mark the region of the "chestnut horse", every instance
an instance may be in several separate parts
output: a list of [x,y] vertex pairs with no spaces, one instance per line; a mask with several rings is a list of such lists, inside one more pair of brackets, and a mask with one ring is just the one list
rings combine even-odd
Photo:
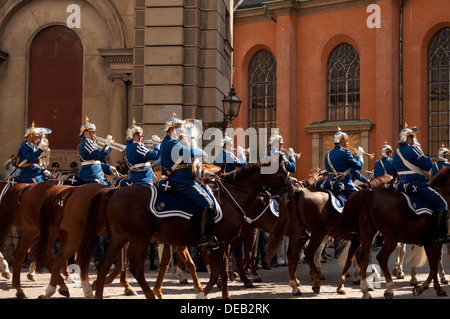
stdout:
[[[144,277],[144,263],[148,245],[151,239],[159,240],[169,245],[193,247],[199,245],[200,231],[198,223],[178,218],[173,218],[162,220],[156,218],[148,212],[147,205],[150,191],[147,187],[131,186],[126,188],[103,191],[94,198],[91,207],[85,237],[78,253],[81,277],[86,278],[90,256],[93,250],[92,240],[97,228],[98,217],[102,215],[105,220],[109,242],[104,256],[98,266],[96,298],[102,298],[103,290],[103,280],[117,252],[128,240],[132,248],[134,261],[130,270],[133,274],[147,298],[155,298]],[[244,220],[255,217],[245,214],[265,186],[277,194],[289,196],[291,190],[284,164],[281,160],[277,172],[270,174],[262,174],[261,169],[271,164],[249,164],[238,170],[223,175],[219,178],[221,182],[216,196],[224,213],[223,218],[215,227],[215,233],[220,241],[226,243],[219,248],[210,252],[211,268],[211,277],[201,296],[206,296],[217,281],[220,275],[222,279],[227,279],[227,267],[231,241],[239,235]],[[222,280],[222,298],[229,298],[227,280]],[[227,187],[222,186],[227,183]]]
[[[91,200],[99,191],[111,188],[106,185],[94,183],[62,189],[61,191],[52,193],[44,199],[41,209],[40,220],[40,225],[41,233],[34,249],[38,269],[44,265],[51,271],[51,276],[50,281],[45,293],[38,298],[45,299],[50,298],[55,292],[57,283],[60,279],[59,271],[67,260],[77,252],[86,226],[88,212]],[[126,268],[116,267],[114,271],[107,279],[110,284],[120,271],[120,283],[124,287],[126,295],[135,295],[134,291],[128,282]],[[53,245],[58,235],[67,238],[61,248],[53,257],[53,262],[51,253]],[[81,281],[85,298],[92,298],[93,296],[88,283]],[[70,297],[68,287],[65,294],[66,297]],[[128,248],[125,244],[125,250],[124,257],[126,257]],[[121,260],[119,251],[117,257]],[[128,258],[124,258],[125,263]]]
[[[35,240],[39,236],[40,230],[39,220],[40,212],[40,208],[44,198],[49,194],[71,186],[63,186],[57,185],[57,181],[47,181],[33,184],[20,183],[13,185],[7,190],[2,199],[0,207],[0,247],[2,247],[9,233],[10,226],[14,226],[22,230],[22,236],[17,247],[14,252],[14,259],[12,285],[16,290],[16,296],[19,298],[28,298],[21,285],[20,278],[21,265],[28,251],[32,246]],[[64,280],[61,276],[58,283],[61,287],[60,293],[64,296],[65,292],[64,287],[66,287]],[[70,277],[66,267],[64,270],[65,277]]]
[[[427,256],[430,270],[426,281],[420,286],[414,286],[413,295],[418,295],[428,288],[432,280],[434,281],[434,288],[438,296],[446,296],[446,292],[440,285],[437,276],[438,265],[443,245],[435,242],[437,231],[435,217],[425,214],[417,215],[411,211],[404,196],[398,192],[388,189],[377,189],[360,191],[351,195],[345,205],[343,215],[344,217],[336,228],[342,233],[359,226],[359,230],[361,237],[361,246],[357,254],[357,259],[361,272],[361,290],[364,298],[370,298],[367,281],[366,272],[369,262],[369,256],[372,240],[378,231],[383,234],[384,241],[382,247],[376,257],[385,277],[387,289],[384,294],[385,298],[393,298],[393,281],[387,266],[389,257],[396,247],[398,242],[412,244],[423,245]],[[428,183],[439,192],[448,203],[450,199],[450,168],[444,168]]]

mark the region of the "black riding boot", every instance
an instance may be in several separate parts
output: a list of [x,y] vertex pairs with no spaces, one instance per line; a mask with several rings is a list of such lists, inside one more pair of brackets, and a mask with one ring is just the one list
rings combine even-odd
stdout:
[[217,240],[216,236],[213,235],[214,221],[213,211],[209,208],[204,208],[201,210],[200,223],[201,237],[201,241],[199,245],[202,250],[214,250],[219,248],[222,243]]
[[443,210],[438,212],[438,238],[436,241],[441,244],[450,243],[450,237],[447,230],[448,210]]

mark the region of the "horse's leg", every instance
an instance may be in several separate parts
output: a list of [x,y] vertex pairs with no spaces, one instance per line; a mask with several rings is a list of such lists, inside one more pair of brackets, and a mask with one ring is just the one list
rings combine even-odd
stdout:
[[170,249],[170,245],[164,244],[163,246],[163,250],[162,255],[160,258],[160,264],[156,281],[153,290],[154,295],[159,299],[163,299],[162,291],[161,289],[163,280],[168,270],[171,259]]
[[256,282],[262,282],[262,280],[260,276],[257,271],[256,260],[255,256],[256,252],[256,237],[258,233],[256,229],[246,238],[246,250],[245,259],[244,261],[250,262],[250,269],[251,273],[253,276],[253,280]]
[[196,268],[187,247],[181,248],[182,247],[177,247],[177,253],[181,260],[185,265],[191,275],[191,276],[193,280],[194,289],[199,293],[203,291],[203,289],[196,272]]
[[370,231],[369,234],[364,234],[361,232],[362,237],[360,249],[358,250],[356,255],[359,268],[360,268],[361,277],[361,281],[360,288],[363,294],[362,299],[370,299],[371,297],[369,290],[369,285],[367,279],[367,274],[366,274],[369,262],[370,249],[372,244],[372,239],[375,235],[376,231]]
[[137,295],[137,294],[130,285],[127,278],[127,271],[129,256],[129,243],[127,242],[121,250],[120,257],[121,257],[121,261],[120,263],[121,267],[117,267],[115,268],[120,268],[120,283],[122,287],[124,287],[126,296],[132,296]]
[[[350,246],[348,250],[346,261],[345,265],[341,274],[339,278],[339,284],[337,289],[337,293],[342,294],[346,294],[345,290],[343,289],[345,280],[348,272],[353,262],[354,256],[359,247],[360,243],[359,241],[354,240],[349,243]],[[346,256],[341,256],[344,257]]]
[[320,234],[317,232],[311,234],[310,242],[308,246],[305,251],[305,256],[309,265],[313,282],[312,289],[314,293],[318,294],[320,291],[320,283],[321,279],[320,277],[320,273],[316,267],[315,259],[315,255],[325,236],[324,234]]
[[443,284],[448,284],[448,279],[447,281],[446,276],[443,264],[443,251],[444,247],[442,247],[441,255],[439,259],[438,266],[438,270],[442,285]]
[[176,264],[176,274],[179,278],[179,283],[182,284],[188,284],[188,281],[184,274],[183,268],[184,264],[183,259],[180,255],[180,253],[177,249],[177,247],[175,247],[175,251],[177,258],[175,258]]
[[287,253],[288,263],[289,285],[292,289],[292,294],[298,296],[303,295],[299,288],[300,282],[297,277],[296,274],[300,257],[300,252],[305,243],[300,240],[299,236],[289,236],[289,243]]
[[[417,275],[416,270],[416,268],[414,264],[414,261],[412,261],[410,276],[411,275],[410,283],[413,287],[414,286],[418,285]],[[414,245],[411,248],[411,250],[412,252],[415,246]]]
[[418,285],[414,287],[413,291],[413,295],[416,296],[420,294],[428,288],[432,280],[434,281],[434,288],[438,296],[447,296],[445,290],[440,286],[438,278],[438,262],[441,256],[442,249],[441,245],[437,245],[433,243],[432,244],[424,245],[425,250],[428,260],[430,271],[428,277],[422,285]]
[[247,253],[249,249],[249,248],[246,244],[246,251],[244,259],[242,259],[242,244],[241,242],[233,251],[233,255],[235,256],[236,264],[236,271],[238,274],[242,282],[244,283],[244,287],[248,288],[252,288],[254,287],[252,282],[251,281],[247,276],[244,269],[249,259]]
[[221,270],[220,272],[222,280],[222,299],[230,299],[228,288],[228,279],[227,281],[228,275],[228,265],[230,253],[230,246],[228,246],[226,250],[224,249],[220,249],[218,250],[222,250],[221,257],[222,262],[220,266],[221,266]]
[[9,270],[9,266],[6,260],[0,252],[0,269],[2,273],[2,277],[3,277],[8,280],[10,279],[11,275]]
[[17,247],[14,251],[14,259],[12,281],[12,287],[16,289],[16,297],[20,299],[24,299],[28,298],[28,297],[21,286],[20,276],[22,263],[24,260],[28,250],[31,247],[34,240],[38,234],[28,234],[27,232],[23,232],[22,238],[21,238]]
[[325,236],[321,243],[319,247],[316,251],[314,257],[314,262],[315,264],[321,280],[324,280],[325,278],[322,272],[321,261],[323,252],[325,248],[327,242],[329,242],[329,235]]
[[396,279],[404,279],[403,265],[404,259],[406,252],[406,244],[404,243],[397,243],[397,245],[395,249],[396,253],[396,263],[394,269],[392,270],[392,274],[398,278]]
[[[196,298],[199,299],[204,299],[212,288],[217,282],[221,273],[222,269],[222,265],[224,261],[224,257],[223,257],[225,249],[224,247],[220,247],[220,248],[216,250],[210,251],[209,257],[210,271],[210,278],[206,286],[203,291],[198,294]],[[227,281],[226,270],[225,273],[225,277],[222,278],[222,281],[225,281],[225,285],[227,285]],[[226,249],[229,250],[229,245]],[[222,289],[224,287],[222,284]],[[225,267],[226,269],[226,264]]]
[[386,285],[387,289],[384,293],[385,299],[392,299],[394,295],[393,288],[393,280],[389,271],[388,266],[388,261],[391,254],[395,249],[397,245],[397,242],[390,241],[386,236],[380,251],[376,257],[379,263],[381,269],[385,277]]

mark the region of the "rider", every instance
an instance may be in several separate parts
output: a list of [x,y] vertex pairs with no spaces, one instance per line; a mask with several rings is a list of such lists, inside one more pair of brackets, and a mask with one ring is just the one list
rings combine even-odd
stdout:
[[[432,166],[432,160],[424,154],[416,138],[417,129],[405,127],[401,131],[398,143],[400,144],[399,148],[394,152],[393,161],[397,174],[397,182],[401,183],[405,185],[409,184],[417,189],[416,194],[432,205],[437,219],[438,237],[436,242],[445,243],[450,243],[450,238],[447,232],[447,227],[448,211],[446,202],[439,193],[427,184],[427,180],[428,174]],[[398,187],[398,189],[403,189],[403,187]]]
[[200,221],[201,241],[199,245],[203,250],[212,249],[217,249],[221,244],[213,234],[214,222],[214,200],[211,196],[196,180],[192,174],[189,165],[193,157],[206,157],[206,153],[202,150],[184,146],[179,140],[183,137],[184,131],[184,122],[177,118],[175,112],[171,119],[166,120],[164,131],[167,133],[160,146],[161,156],[162,174],[168,176],[165,187],[173,189],[177,191],[198,206],[200,210]]
[[238,158],[232,153],[233,142],[232,138],[228,137],[226,132],[224,136],[221,140],[220,144],[223,148],[221,152],[217,156],[213,164],[220,167],[225,164],[224,172],[226,173],[230,172],[247,164],[247,161],[243,152],[242,147],[238,147],[237,154],[238,152]]
[[81,127],[79,137],[82,138],[79,148],[79,155],[81,166],[79,173],[79,176],[82,184],[99,183],[106,185],[109,185],[104,173],[109,174],[118,175],[116,168],[114,166],[104,163],[104,160],[111,151],[110,145],[113,141],[110,135],[106,138],[106,142],[102,150],[99,150],[97,144],[95,143],[96,135],[96,127],[94,123],[89,123],[89,120],[86,116],[86,121]]
[[393,156],[393,151],[390,145],[389,146],[385,140],[385,144],[381,147],[380,155],[381,159],[375,162],[374,167],[374,177],[380,177],[385,175],[389,175],[393,176],[395,173],[395,169],[393,163],[392,154]]
[[273,135],[269,139],[269,143],[270,147],[266,157],[274,157],[278,158],[282,154],[286,170],[290,173],[296,173],[296,163],[293,149],[289,148],[286,153],[282,152],[282,147],[284,143],[282,135],[279,135],[277,130],[275,130]]
[[328,173],[326,182],[333,182],[338,181],[342,183],[343,189],[339,192],[346,198],[358,190],[352,181],[352,176],[364,183],[369,181],[357,171],[363,169],[364,162],[362,156],[364,152],[361,146],[356,149],[356,157],[347,149],[348,145],[348,135],[338,128],[338,132],[334,135],[334,139],[333,141],[335,145],[334,149],[328,152],[325,157],[325,167]]
[[131,126],[126,130],[126,139],[130,141],[125,150],[125,160],[129,170],[127,180],[135,184],[152,184],[154,173],[150,161],[156,161],[160,156],[160,138],[156,135],[152,136],[152,138],[155,143],[153,151],[149,149],[142,143],[143,135],[143,129],[136,125],[134,118]]
[[35,183],[44,181],[46,178],[42,169],[39,163],[39,158],[42,153],[48,148],[48,142],[45,138],[39,141],[39,131],[35,126],[34,121],[31,127],[27,128],[24,135],[25,141],[21,145],[18,152],[18,159],[20,171],[19,177],[22,183]]
[[450,151],[442,145],[440,149],[438,151],[438,159],[432,166],[432,173],[431,177],[433,177],[444,167],[449,167],[450,165],[448,161],[448,159],[450,155]]

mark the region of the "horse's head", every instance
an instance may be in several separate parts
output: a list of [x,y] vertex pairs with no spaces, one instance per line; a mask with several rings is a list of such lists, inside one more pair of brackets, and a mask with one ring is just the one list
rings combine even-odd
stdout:
[[270,190],[273,195],[276,195],[286,202],[293,197],[293,188],[284,163],[284,159],[282,155],[280,155],[278,163],[278,170],[273,174],[268,174],[266,182],[266,185]]
[[446,194],[450,194],[450,167],[443,167],[429,182],[430,185],[435,188],[439,188],[442,192]]

